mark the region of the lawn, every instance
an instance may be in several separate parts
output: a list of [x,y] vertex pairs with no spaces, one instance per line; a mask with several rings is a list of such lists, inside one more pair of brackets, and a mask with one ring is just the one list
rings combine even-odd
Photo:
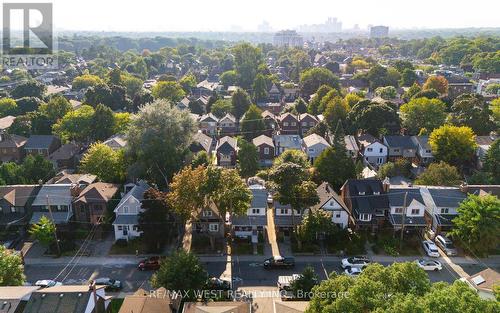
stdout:
[[325,245],[328,253],[332,254],[353,255],[361,255],[366,253],[365,247],[366,239],[367,235],[363,233],[350,233],[345,230],[342,230],[331,238],[330,238],[325,241]]
[[223,238],[214,238],[215,243],[213,250],[211,246],[211,241],[209,236],[201,234],[193,234],[192,238],[191,251],[196,254],[205,254],[224,253],[224,243]]
[[[250,239],[246,238],[234,238],[234,239],[231,246],[231,250],[232,254],[237,255],[252,255],[253,253],[253,244],[252,244]],[[264,248],[264,244],[259,240],[259,243],[257,243],[257,254],[262,255],[263,255]]]
[[114,243],[111,248],[109,252],[110,255],[135,255],[137,250],[138,254],[143,254],[147,253],[147,250],[145,246],[142,241],[138,238],[138,239],[129,240],[127,244],[125,245]]
[[394,235],[392,231],[383,231],[375,235],[373,239],[374,244],[372,248],[376,254],[384,254],[392,256],[403,256],[420,255],[421,253],[419,249],[420,243],[420,239],[415,235],[406,235],[401,246],[400,242],[400,238],[398,234]]
[[108,313],[118,313],[122,304],[124,300],[124,299],[117,298],[113,298],[110,303]]

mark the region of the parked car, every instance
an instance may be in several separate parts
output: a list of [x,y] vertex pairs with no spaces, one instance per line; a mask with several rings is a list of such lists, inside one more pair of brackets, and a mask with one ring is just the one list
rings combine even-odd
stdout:
[[455,256],[457,255],[457,251],[452,241],[448,238],[442,235],[438,235],[435,239],[435,244],[444,251],[447,256]]
[[138,265],[138,269],[143,271],[146,270],[158,270],[160,267],[161,258],[158,256],[152,256],[152,257],[142,260]]
[[274,256],[264,261],[263,265],[265,269],[276,268],[292,268],[295,266],[295,262],[294,258],[290,257]]
[[436,245],[431,241],[429,240],[423,240],[422,243],[423,248],[427,255],[431,257],[438,257],[440,256]]
[[231,288],[231,284],[229,281],[225,280],[216,277],[212,277],[208,279],[206,285],[207,289],[212,290],[230,290]]
[[107,291],[117,291],[122,289],[122,285],[121,281],[105,277],[101,278],[98,278],[94,280],[96,285],[102,285],[106,286],[105,289]]
[[289,290],[293,282],[301,277],[301,274],[291,274],[293,275],[279,276],[278,278],[277,287],[281,290]]
[[371,260],[366,257],[362,256],[355,256],[353,257],[345,258],[341,260],[341,265],[343,269],[350,268],[359,268],[361,269],[365,267],[371,263]]
[[349,276],[351,277],[355,277],[359,276],[362,272],[362,269],[360,268],[353,267],[349,267],[345,269],[344,273]]
[[57,286],[61,286],[62,284],[63,283],[52,280],[37,280],[34,285],[43,288],[45,288]]
[[442,265],[439,261],[435,260],[423,259],[419,259],[415,261],[419,267],[426,271],[437,271],[442,270]]
[[268,204],[272,204],[273,202],[273,196],[270,192],[267,196],[267,202]]

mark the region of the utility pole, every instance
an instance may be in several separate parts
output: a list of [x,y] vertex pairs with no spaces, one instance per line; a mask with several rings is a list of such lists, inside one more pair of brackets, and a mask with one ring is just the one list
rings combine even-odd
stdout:
[[405,192],[403,206],[402,218],[401,225],[400,244],[400,251],[402,248],[404,234],[405,220],[406,216],[407,204],[406,206],[408,192]]
[[[46,197],[47,205],[51,220],[55,225],[55,222],[50,205],[49,200],[49,196],[47,195]],[[54,235],[58,252],[58,256],[62,255],[61,254],[61,251],[57,235],[57,227],[54,233]]]

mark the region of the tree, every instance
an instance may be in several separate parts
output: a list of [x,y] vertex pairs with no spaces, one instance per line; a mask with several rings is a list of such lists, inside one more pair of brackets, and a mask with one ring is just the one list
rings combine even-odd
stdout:
[[371,90],[375,90],[379,87],[391,86],[396,87],[398,86],[398,82],[400,78],[398,72],[394,69],[395,73],[387,68],[377,64],[368,71],[366,75],[366,79],[368,82]]
[[348,107],[349,108],[351,108],[356,104],[363,99],[363,98],[358,95],[354,93],[349,93],[345,96],[344,100]]
[[332,218],[332,213],[321,210],[317,210],[315,211],[309,210],[303,219],[301,224],[297,228],[297,234],[300,239],[305,243],[310,244],[315,244],[319,239],[322,234],[326,240],[331,239],[334,234],[338,233],[339,228],[333,223]]
[[484,161],[483,169],[488,173],[492,180],[492,184],[500,184],[500,139],[496,139],[490,147],[485,156]]
[[135,95],[142,91],[143,87],[143,80],[139,78],[129,75],[126,76],[122,78],[122,83],[123,85],[126,89],[126,93],[130,98],[134,98]]
[[409,87],[416,83],[418,79],[418,78],[414,70],[410,69],[405,69],[401,74],[401,78],[399,82],[400,85],[404,87]]
[[95,75],[88,74],[84,74],[73,79],[72,86],[71,86],[73,90],[78,90],[85,89],[89,87],[96,86],[104,83],[100,77]]
[[85,154],[84,154],[80,163],[80,170],[84,173],[89,173],[97,176],[101,180],[107,182],[112,182],[116,183],[123,182],[125,178],[126,166],[123,156],[123,151],[116,151],[108,146],[101,143],[93,143],[90,147]]
[[241,176],[246,177],[254,176],[259,168],[259,154],[256,147],[251,143],[243,139],[239,139],[238,142],[239,151],[238,152],[238,166]]
[[174,103],[181,100],[185,95],[184,91],[179,83],[170,81],[161,81],[152,87],[152,94],[155,99],[166,99]]
[[219,99],[212,105],[211,109],[211,113],[213,113],[216,117],[221,118],[228,113],[230,113],[233,111],[233,107],[231,101],[223,99]]
[[[233,47],[232,50],[234,57],[234,66],[239,78],[239,85],[243,88],[247,89],[251,87],[254,81],[257,74],[257,70],[263,59],[262,53],[260,48],[255,47],[248,43],[241,43]],[[245,109],[243,112],[247,110]]]
[[448,125],[443,125],[432,132],[429,138],[429,143],[432,149],[433,154],[437,160],[440,160],[453,165],[462,165],[467,161],[471,159],[475,151],[476,146],[475,139],[475,135],[471,128],[464,126],[459,127]]
[[39,221],[35,224],[33,224],[29,230],[29,234],[31,235],[43,245],[43,246],[48,247],[55,241],[56,227],[54,223],[50,219],[45,216],[42,216]]
[[346,116],[352,131],[358,130],[362,130],[369,133],[374,136],[377,137],[385,132],[396,133],[399,129],[399,117],[394,107],[388,104],[373,103],[368,100],[364,100],[357,103]]
[[485,102],[483,96],[476,94],[462,94],[455,99],[452,106],[449,121],[456,126],[469,126],[477,135],[488,135],[489,133],[494,127],[493,121],[491,121],[490,117],[492,113],[489,107]]
[[244,137],[249,140],[254,138],[262,134],[266,129],[266,125],[262,116],[262,110],[254,104],[251,104],[248,109],[245,113],[240,123],[241,125],[241,132]]
[[328,103],[324,112],[324,118],[329,127],[333,130],[337,127],[338,123],[346,119],[349,108],[346,103],[343,99],[339,97],[335,97]]
[[47,116],[52,123],[56,123],[58,121],[62,118],[69,112],[74,109],[73,108],[67,99],[60,95],[56,95],[50,99],[47,103],[42,103],[39,108],[39,111]]
[[453,166],[441,161],[442,162],[436,163],[431,163],[428,167],[423,173],[419,175],[415,182],[415,183],[420,185],[443,186],[455,186],[459,185],[461,181],[461,177],[456,167]]
[[210,163],[209,157],[206,151],[202,150],[195,154],[191,162],[191,166],[194,168],[201,166],[207,167]]
[[0,184],[3,185],[13,185],[21,183],[24,183],[23,169],[22,166],[17,164],[18,163],[10,162],[5,162],[0,165]]
[[170,207],[168,203],[166,194],[153,188],[149,188],[144,194],[141,206],[142,211],[139,213],[138,228],[142,233],[141,237],[147,246],[148,252],[160,252],[163,245],[167,242],[173,228]]
[[308,108],[308,113],[315,115],[320,114],[320,107],[322,99],[330,92],[333,88],[327,85],[321,85],[317,90],[310,102]]
[[11,96],[15,99],[17,99],[25,97],[33,97],[37,98],[42,99],[47,89],[47,87],[43,84],[35,80],[30,80],[17,85],[11,92]]
[[235,93],[232,95],[231,102],[232,103],[234,116],[238,119],[240,119],[244,113],[248,110],[251,104],[251,101],[249,95],[242,89],[237,89]]
[[329,86],[335,89],[340,90],[340,86],[339,79],[332,72],[325,68],[320,68],[316,67],[314,68],[308,69],[301,73],[300,77],[300,81],[301,91],[304,96],[309,96],[317,91],[320,86],[325,85]]
[[30,183],[32,184],[47,180],[55,175],[54,165],[50,161],[46,159],[42,156],[37,154],[33,156],[31,155],[27,156],[22,163],[22,174],[26,183]]
[[439,94],[443,95],[448,93],[448,82],[446,78],[442,76],[430,76],[426,81],[423,86],[423,90],[428,90],[432,89],[436,90]]
[[238,82],[238,76],[237,72],[233,70],[228,70],[230,71],[223,72],[220,76],[220,80],[225,87],[233,86],[237,84]]
[[273,166],[278,166],[284,163],[293,163],[298,165],[305,169],[307,169],[310,167],[310,163],[307,156],[303,151],[297,150],[285,150],[285,151],[276,158],[275,158]]
[[[301,300],[308,300],[310,296],[308,296],[313,288],[318,282],[318,276],[315,272],[313,267],[309,266],[306,266],[303,271],[299,278],[295,279],[291,284],[291,288],[293,292],[295,297]],[[304,297],[300,295],[307,295]]]
[[114,134],[116,124],[115,123],[115,117],[113,111],[108,107],[102,104],[98,104],[95,109],[93,116],[93,121],[94,123],[92,129],[92,137],[97,140],[105,140]]
[[259,73],[260,74],[257,74],[253,83],[253,97],[256,102],[261,102],[266,100],[268,95],[267,90],[267,88],[266,79],[264,75]]
[[391,100],[396,99],[397,95],[397,89],[393,86],[387,86],[383,87],[379,87],[375,90],[375,94],[386,100]]
[[430,132],[444,124],[446,119],[446,107],[445,103],[438,99],[417,98],[411,100],[407,103],[403,104],[400,108],[402,122],[402,126],[411,134],[418,134],[422,128]]
[[37,111],[42,103],[43,102],[39,99],[41,98],[33,97],[21,97],[23,98],[18,98],[16,99],[17,109],[19,114],[24,114],[30,112]]
[[187,298],[195,299],[195,290],[200,290],[204,287],[207,278],[207,274],[205,270],[202,266],[198,258],[193,254],[182,250],[178,250],[160,264],[160,269],[155,273],[151,279],[151,283],[154,288],[158,288],[162,287],[171,290],[186,292],[188,293]]
[[170,191],[167,196],[169,202],[176,213],[183,220],[188,220],[192,215],[196,213],[198,209],[204,205],[205,197],[204,187],[207,180],[207,175],[206,168],[202,165],[193,168],[188,166],[184,168],[176,174],[174,176],[170,185]]
[[17,113],[18,108],[17,104],[15,100],[11,98],[3,98],[1,99],[0,100],[0,117],[4,117],[10,115],[16,115]]
[[411,175],[411,171],[412,165],[410,161],[406,159],[401,158],[396,160],[395,162],[388,162],[380,166],[377,175],[380,179],[384,179],[386,177],[394,177],[399,176],[408,177]]
[[0,245],[0,286],[21,286],[24,284],[25,280],[24,270],[21,256],[8,250],[2,245]]
[[492,116],[497,128],[500,128],[500,98],[495,98],[497,99],[492,100],[490,104],[490,109],[492,112]]
[[487,254],[495,250],[500,243],[500,239],[498,235],[500,232],[500,199],[493,195],[487,195],[481,196],[470,194],[459,206],[457,210],[459,214],[452,220],[453,226],[451,233],[454,237],[459,239],[464,244],[467,249],[483,255]]
[[298,114],[302,114],[307,112],[307,105],[305,101],[300,97],[295,101],[294,107]]
[[179,83],[186,94],[192,93],[191,92],[191,90],[197,85],[196,78],[193,74],[189,74],[184,76],[179,80]]
[[[66,142],[73,141],[86,142],[90,142],[93,137],[93,131],[94,127],[98,126],[94,124],[95,111],[90,105],[83,105],[76,110],[67,112],[58,122],[53,125],[53,132]],[[100,126],[105,127],[106,125],[98,125]]]
[[355,178],[356,175],[354,162],[348,154],[345,146],[344,135],[341,124],[339,121],[336,128],[333,139],[332,146],[323,151],[314,162],[314,166],[316,170],[315,174],[316,174],[318,181],[323,182],[323,181],[327,182],[336,189],[339,189],[347,179]]
[[[414,83],[406,90],[403,96],[403,98],[407,101],[408,101],[415,96],[414,95],[418,93],[422,90],[420,86],[416,83]],[[439,97],[439,94],[438,95]]]
[[181,111],[176,108],[171,106],[170,103],[164,100],[157,100],[152,103],[141,107],[137,115],[133,117],[126,134],[128,142],[126,153],[132,162],[132,172],[138,176],[146,177],[160,186],[167,186],[173,174],[179,170],[184,164],[195,130],[195,125],[193,120],[187,111]]
[[113,124],[113,128],[112,133],[115,134],[122,134],[126,132],[131,121],[132,116],[130,113],[126,112],[121,112],[117,113],[112,114],[114,118]]

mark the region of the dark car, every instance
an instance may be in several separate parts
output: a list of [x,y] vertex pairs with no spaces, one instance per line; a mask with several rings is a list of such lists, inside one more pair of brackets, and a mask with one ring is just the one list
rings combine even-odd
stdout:
[[216,277],[212,277],[208,279],[206,285],[207,289],[212,290],[230,290],[231,288],[231,284],[229,281],[225,280]]
[[154,256],[147,259],[142,260],[138,265],[138,269],[143,271],[148,270],[157,270],[160,268],[161,258],[158,256]]
[[294,258],[290,257],[274,256],[273,257],[265,260],[263,264],[265,269],[278,268],[292,268],[295,266],[295,262]]
[[122,283],[118,280],[113,279],[105,277],[101,278],[99,278],[95,279],[96,286],[97,285],[102,285],[106,286],[105,289],[107,291],[118,291],[122,289]]

